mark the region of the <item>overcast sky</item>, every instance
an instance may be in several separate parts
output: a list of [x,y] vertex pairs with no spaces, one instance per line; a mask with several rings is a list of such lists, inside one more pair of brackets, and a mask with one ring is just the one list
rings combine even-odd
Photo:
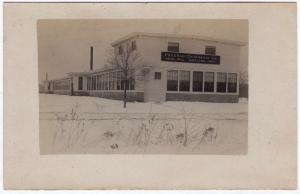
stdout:
[[244,20],[40,20],[38,23],[38,44],[39,82],[44,79],[47,71],[49,79],[65,77],[67,72],[80,72],[89,70],[90,51],[90,46],[94,46],[94,69],[102,68],[105,63],[107,55],[111,47],[110,43],[133,32],[162,33],[177,34],[206,36],[210,37],[244,42],[248,42],[248,23]]

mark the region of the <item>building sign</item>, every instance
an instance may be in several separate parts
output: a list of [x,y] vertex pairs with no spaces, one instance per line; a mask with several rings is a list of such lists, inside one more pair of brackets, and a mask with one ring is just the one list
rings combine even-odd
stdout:
[[193,54],[183,53],[165,52],[161,52],[161,60],[164,61],[180,62],[189,63],[193,63],[210,64],[220,64],[220,56],[210,55]]

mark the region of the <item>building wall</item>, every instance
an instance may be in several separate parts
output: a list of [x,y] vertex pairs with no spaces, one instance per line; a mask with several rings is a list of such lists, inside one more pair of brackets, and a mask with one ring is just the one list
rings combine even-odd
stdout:
[[[204,101],[219,102],[237,102],[238,100],[239,89],[237,89],[237,93],[233,94],[221,93],[216,93],[216,87],[215,92],[207,93],[192,92],[192,71],[211,72],[232,72],[236,73],[244,71],[243,67],[247,61],[247,47],[243,47],[235,45],[216,42],[193,39],[163,38],[139,36],[131,39],[136,41],[137,51],[141,57],[140,60],[143,66],[149,67],[149,68],[136,71],[135,90],[128,91],[128,101],[149,101],[160,102],[168,100]],[[179,43],[179,53],[205,54],[205,46],[216,46],[216,55],[220,57],[220,64],[203,64],[193,63],[173,62],[161,61],[161,52],[168,51],[168,42],[175,42]],[[79,90],[78,86],[79,75],[72,75],[73,83],[74,95],[87,95],[120,100],[123,99],[123,90],[87,90],[87,77],[89,76],[102,74],[107,72],[100,72],[98,73],[92,73],[88,75],[81,76],[83,79],[83,86],[82,90]],[[168,70],[182,70],[190,72],[190,92],[171,92],[167,91],[167,74]],[[61,94],[71,94],[71,91],[53,91],[54,93]],[[155,79],[155,72],[161,72],[161,79]]]
[[231,95],[213,94],[200,94],[192,93],[194,94],[180,93],[167,93],[166,96],[166,100],[169,101],[192,101],[211,102],[230,103],[237,103],[239,99],[239,96],[237,95]]
[[[240,54],[241,47],[236,45],[226,44],[207,41],[198,40],[194,39],[186,39],[166,38],[144,37],[143,36],[138,38],[137,43],[137,49],[141,56],[144,63],[151,66],[156,66],[160,67],[165,66],[171,68],[197,68],[206,70],[225,71],[229,71],[238,72],[242,70]],[[161,51],[167,51],[168,46],[168,42],[179,42],[179,53],[205,54],[205,46],[216,46],[216,55],[221,56],[220,65],[204,64],[189,63],[169,62],[161,61]]]
[[[122,92],[124,91],[88,91],[89,95],[92,96],[98,97],[111,99],[118,100],[123,100],[124,93]],[[127,91],[127,98],[126,98],[128,102],[133,102],[135,101],[140,102],[144,102],[144,94],[143,92]]]
[[[137,44],[137,50],[140,54],[144,65],[153,67],[152,68],[146,77],[144,88],[144,93],[145,101],[151,101],[158,102],[173,99],[175,98],[168,98],[167,94],[167,70],[181,70],[190,71],[190,78],[192,83],[192,71],[197,71],[230,72],[239,72],[243,71],[243,67],[242,63],[246,63],[245,56],[241,60],[241,46],[199,40],[168,38],[144,37],[140,37],[136,40]],[[179,42],[179,53],[205,54],[205,46],[216,46],[216,55],[220,56],[220,65],[210,64],[186,63],[178,62],[171,62],[161,61],[161,51],[168,51],[168,42]],[[154,80],[154,72],[161,72],[161,80]],[[205,101],[206,97],[199,97],[199,101]],[[190,94],[194,97],[191,99],[196,99],[194,94],[191,90]],[[220,94],[215,94],[218,95],[215,99],[220,99]],[[178,100],[182,100],[181,96]],[[174,95],[179,97],[181,95]],[[228,94],[224,94],[225,97]]]

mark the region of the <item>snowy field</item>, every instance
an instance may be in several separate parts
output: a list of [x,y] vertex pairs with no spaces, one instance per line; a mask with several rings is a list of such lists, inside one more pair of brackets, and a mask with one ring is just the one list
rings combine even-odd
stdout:
[[247,101],[243,100],[239,103],[221,103],[187,102],[141,103],[127,103],[127,108],[124,110],[122,101],[112,100],[93,97],[84,97],[68,96],[49,94],[40,94],[40,148],[41,154],[145,154],[247,154],[247,146],[248,106]]

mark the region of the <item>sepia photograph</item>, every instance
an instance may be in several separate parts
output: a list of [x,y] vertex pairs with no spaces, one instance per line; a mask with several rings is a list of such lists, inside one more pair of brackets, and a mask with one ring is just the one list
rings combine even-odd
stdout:
[[272,189],[285,190],[297,189],[297,3],[225,3],[218,2],[206,3],[147,3],[53,2],[35,3],[5,2],[3,6],[3,78],[4,82],[3,105],[3,184],[5,189],[68,190],[160,190],[223,190],[268,190]]
[[40,154],[234,154],[247,154],[248,106],[248,20],[203,20],[199,19],[187,20],[148,19],[142,20],[54,20],[37,20],[39,88],[39,120]]

